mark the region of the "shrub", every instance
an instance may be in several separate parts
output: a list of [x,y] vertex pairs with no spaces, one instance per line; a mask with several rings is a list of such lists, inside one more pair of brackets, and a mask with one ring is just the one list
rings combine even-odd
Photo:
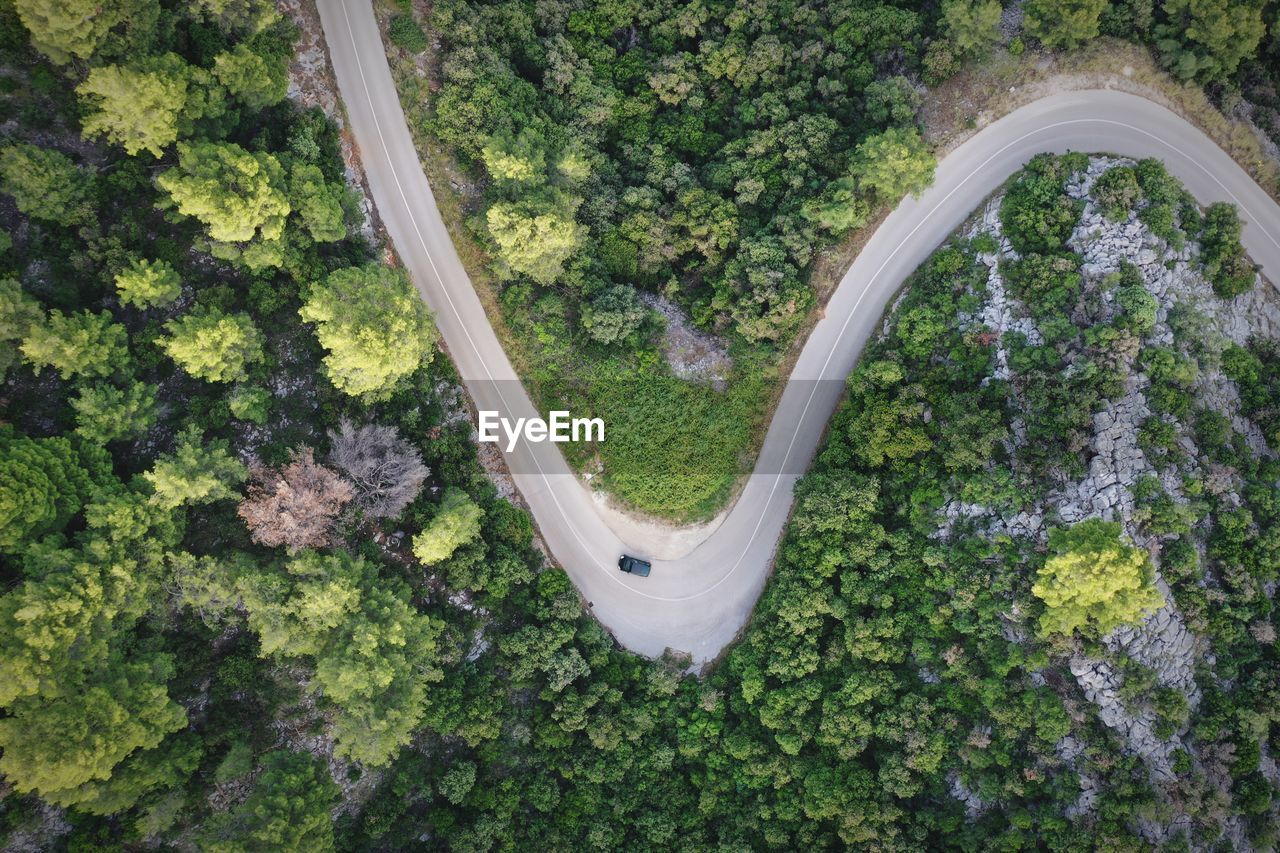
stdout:
[[1256,278],[1256,268],[1247,258],[1240,243],[1242,224],[1234,206],[1227,203],[1219,202],[1212,205],[1206,210],[1200,238],[1201,246],[1200,258],[1207,278],[1211,281],[1215,294],[1227,300],[1251,289]]
[[391,41],[402,49],[411,53],[420,53],[426,50],[429,44],[426,34],[410,14],[400,14],[393,17],[389,23],[388,34]]
[[1001,204],[1000,215],[1002,226],[1014,249],[1021,254],[1056,252],[1065,245],[1079,219],[1084,203],[1066,195],[1065,185],[1075,160],[1042,153],[1031,160],[1009,188]]
[[1117,166],[1108,170],[1097,179],[1092,187],[1091,194],[1101,209],[1105,217],[1113,221],[1123,221],[1142,198],[1142,191],[1134,168],[1126,166]]

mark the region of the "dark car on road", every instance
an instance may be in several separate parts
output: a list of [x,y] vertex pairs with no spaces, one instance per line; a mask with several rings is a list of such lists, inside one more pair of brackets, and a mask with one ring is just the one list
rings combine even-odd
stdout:
[[641,577],[645,577],[649,576],[651,569],[651,563],[641,559],[625,555],[622,555],[618,561],[618,565],[621,571]]

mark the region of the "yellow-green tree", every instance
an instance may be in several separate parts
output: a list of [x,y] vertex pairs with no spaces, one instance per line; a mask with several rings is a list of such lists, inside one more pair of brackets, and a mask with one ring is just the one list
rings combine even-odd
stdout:
[[107,377],[126,367],[129,361],[126,330],[123,326],[114,322],[110,313],[104,310],[96,314],[83,310],[69,316],[54,308],[43,323],[36,323],[31,326],[20,347],[25,358],[37,374],[46,366],[54,367],[63,379],[86,376],[91,377]]
[[1121,625],[1138,623],[1144,615],[1163,606],[1165,600],[1154,584],[1154,572],[1148,556],[1142,549],[1128,544],[1122,539],[1120,523],[1091,519],[1067,528],[1056,528],[1050,532],[1049,545],[1052,553],[1038,573],[1032,592],[1045,603],[1046,609],[1040,620],[1040,633],[1045,636],[1056,634],[1070,635],[1077,631],[1090,636],[1100,636]]
[[171,303],[177,299],[181,292],[181,280],[175,269],[167,262],[162,260],[152,261],[138,258],[114,277],[119,300],[123,304],[145,308],[163,306]]
[[413,539],[413,552],[423,563],[434,564],[446,559],[460,546],[476,538],[480,532],[480,522],[485,512],[463,492],[455,487],[446,491],[438,512],[427,527]]
[[233,143],[201,142],[178,145],[178,165],[160,174],[156,182],[168,195],[167,205],[174,207],[181,215],[194,217],[206,226],[210,239],[223,244],[242,243],[252,240],[275,241],[281,237],[287,217],[291,209],[287,196],[284,169],[274,156],[261,152],[251,152]]
[[179,117],[186,104],[187,80],[183,75],[163,70],[142,70],[116,65],[93,68],[87,78],[76,90],[88,111],[82,122],[82,132],[86,137],[101,135],[122,147],[131,156],[145,150],[155,157],[162,157],[163,149],[175,142],[179,133]]
[[193,377],[213,382],[229,382],[244,378],[248,365],[263,359],[262,336],[247,313],[226,314],[215,308],[198,309],[165,324],[167,336],[158,340],[158,345],[186,372]]
[[233,487],[247,479],[247,467],[230,455],[226,442],[221,440],[205,443],[199,430],[193,427],[180,435],[174,452],[158,459],[152,469],[142,475],[154,489],[153,501],[166,508],[173,508],[185,504],[207,503],[236,496]]
[[392,393],[399,382],[429,361],[438,336],[429,311],[402,271],[377,265],[339,269],[323,280],[312,285],[299,312],[303,319],[316,324],[316,336],[328,352],[324,359],[325,370],[333,385],[345,393],[370,401],[384,399]]

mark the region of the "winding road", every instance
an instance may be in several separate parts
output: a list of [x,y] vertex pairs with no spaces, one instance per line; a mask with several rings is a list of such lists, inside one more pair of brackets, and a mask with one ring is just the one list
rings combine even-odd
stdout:
[[[807,465],[843,392],[843,382],[900,284],[969,214],[975,206],[1036,153],[1075,150],[1160,158],[1201,202],[1230,201],[1237,205],[1245,222],[1243,245],[1272,281],[1280,281],[1280,207],[1204,134],[1170,111],[1135,95],[1095,89],[1050,96],[1019,109],[980,131],[939,163],[934,184],[918,198],[907,198],[888,216],[847,271],[802,350],[767,433],[758,464],[730,512],[675,559],[655,560],[651,577],[640,580],[617,571],[618,554],[647,555],[645,541],[623,541],[552,444],[521,444],[507,461],[547,545],[602,622],[626,648],[652,656],[668,648],[689,653],[698,664],[715,658],[745,625],[766,580],[791,505],[793,485]],[[433,312],[448,349],[478,410],[497,410],[508,418],[538,415],[505,354],[451,242],[407,128],[370,3],[365,0],[317,0],[335,74],[378,211],[411,277]]]

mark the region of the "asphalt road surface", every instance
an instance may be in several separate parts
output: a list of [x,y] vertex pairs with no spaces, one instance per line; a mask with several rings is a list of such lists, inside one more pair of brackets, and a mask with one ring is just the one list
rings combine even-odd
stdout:
[[[1228,201],[1238,204],[1244,223],[1244,246],[1272,281],[1280,281],[1280,208],[1232,159],[1189,123],[1150,101],[1120,92],[1093,90],[1045,97],[986,127],[940,162],[934,185],[918,198],[904,200],[879,228],[843,278],[797,360],[792,379],[844,379],[901,283],[986,197],[1036,153],[1078,151],[1160,158],[1201,202]],[[680,559],[655,560],[651,577],[640,579],[620,573],[615,563],[621,553],[646,556],[645,541],[624,541],[612,530],[553,444],[521,445],[508,460],[547,546],[607,627],[626,648],[652,656],[670,648],[691,654],[696,664],[715,658],[744,626],[768,576],[778,540],[789,514],[796,473],[752,474],[724,521]],[[407,127],[370,4],[359,0],[318,0],[319,11],[341,94],[379,213],[414,282],[433,311],[442,336],[478,410],[496,410],[509,418],[538,416],[497,339],[443,224]],[[841,395],[842,382],[789,382],[760,451],[771,472],[804,470]]]

